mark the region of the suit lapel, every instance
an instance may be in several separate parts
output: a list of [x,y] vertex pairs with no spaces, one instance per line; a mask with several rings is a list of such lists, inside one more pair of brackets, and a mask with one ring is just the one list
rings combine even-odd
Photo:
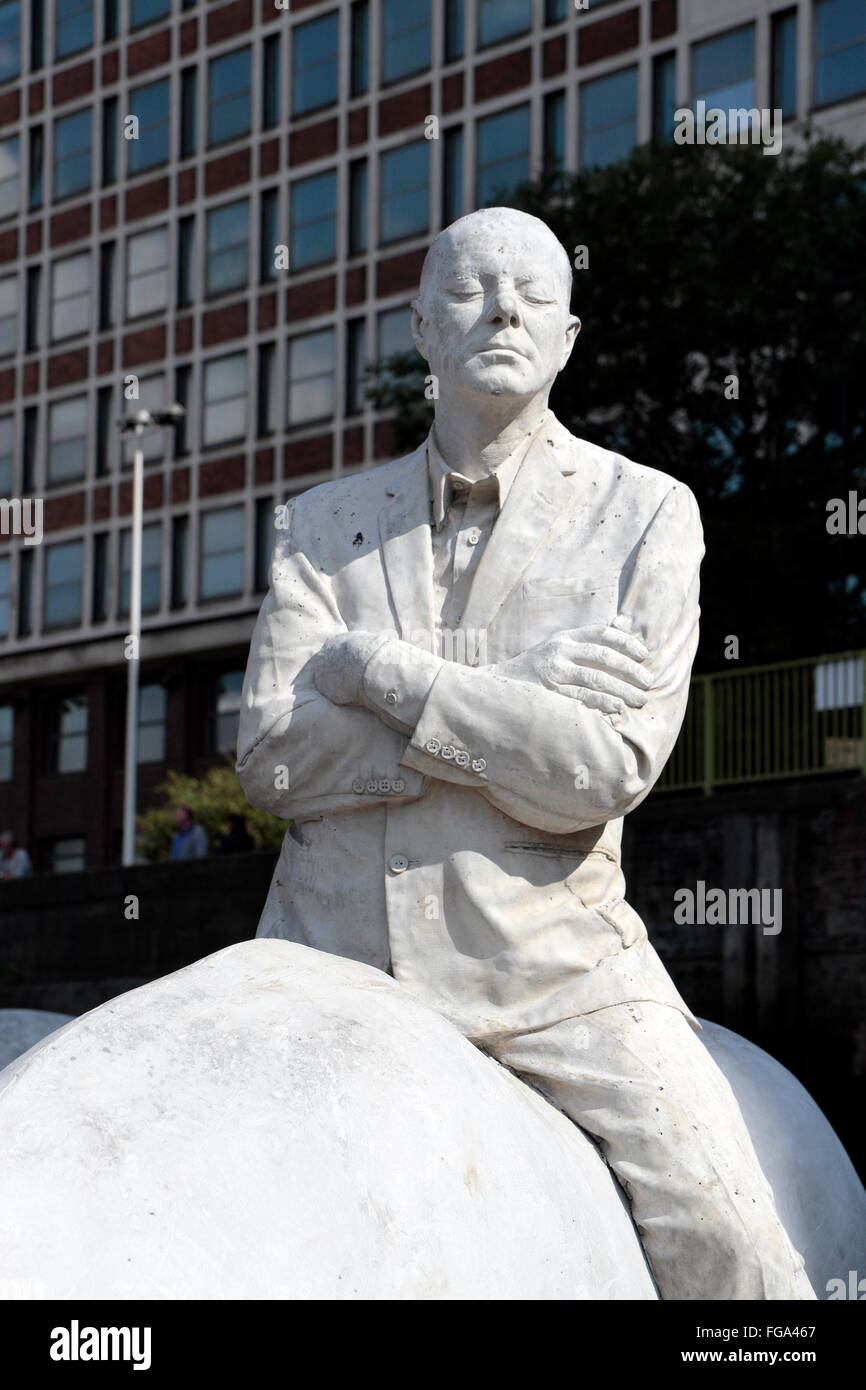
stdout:
[[489,627],[534,557],[552,526],[567,508],[572,492],[562,473],[560,463],[570,456],[570,437],[555,420],[538,434],[518,471],[477,567],[462,621],[464,630],[478,633]]
[[429,479],[425,441],[409,458],[398,481],[386,490],[388,500],[379,512],[379,529],[382,556],[392,603],[402,638],[411,642],[413,633],[422,632],[432,634],[434,627],[433,598],[433,564],[430,522]]

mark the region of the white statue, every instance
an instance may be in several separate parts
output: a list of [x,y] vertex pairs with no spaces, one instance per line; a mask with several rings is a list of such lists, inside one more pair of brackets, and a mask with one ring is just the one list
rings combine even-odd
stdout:
[[625,899],[620,857],[622,818],[647,796],[673,747],[685,709],[698,628],[698,572],[703,546],[697,505],[683,483],[569,435],[547,408],[550,387],[570,355],[580,324],[570,312],[571,269],[563,248],[543,222],[501,207],[472,213],[438,235],[428,253],[412,318],[416,342],[438,384],[434,427],[415,453],[374,470],[314,488],[289,503],[275,549],[270,589],[256,627],[242,700],[238,771],[250,802],[292,819],[258,930],[389,970],[483,1050],[526,1079],[596,1139],[624,1189],[663,1299],[810,1299],[813,1291],[782,1224],[732,1091],[698,1036],[698,1028]]

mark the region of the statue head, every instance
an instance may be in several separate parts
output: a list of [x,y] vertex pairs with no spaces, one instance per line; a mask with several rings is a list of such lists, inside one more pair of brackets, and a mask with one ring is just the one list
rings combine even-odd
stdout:
[[543,221],[513,208],[485,208],[459,219],[434,238],[423,264],[419,294],[412,306],[412,330],[416,345],[437,378],[440,400],[456,394],[484,397],[512,397],[519,401],[546,394],[570,355],[581,322],[570,313],[571,267],[565,249]]

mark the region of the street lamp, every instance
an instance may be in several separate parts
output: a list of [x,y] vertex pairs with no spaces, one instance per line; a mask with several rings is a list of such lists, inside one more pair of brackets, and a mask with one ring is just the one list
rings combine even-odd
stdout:
[[127,867],[135,862],[135,821],[136,815],[140,646],[141,632],[141,564],[143,497],[143,452],[139,440],[145,430],[176,426],[185,415],[184,407],[176,403],[164,410],[140,409],[122,416],[118,421],[122,439],[131,433],[137,438],[134,456],[132,494],[132,539],[130,573],[129,633],[125,648],[128,666],[122,858],[122,864]]

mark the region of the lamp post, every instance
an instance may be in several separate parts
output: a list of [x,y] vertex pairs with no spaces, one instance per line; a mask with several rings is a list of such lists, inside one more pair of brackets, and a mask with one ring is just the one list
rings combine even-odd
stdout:
[[176,403],[164,411],[141,409],[121,417],[118,422],[122,439],[131,432],[135,435],[136,445],[134,453],[132,491],[132,519],[130,573],[129,632],[124,645],[124,653],[128,666],[122,856],[122,864],[127,867],[135,862],[135,820],[136,816],[140,649],[141,629],[141,571],[143,492],[143,451],[139,439],[146,429],[177,425],[185,413],[184,408]]

